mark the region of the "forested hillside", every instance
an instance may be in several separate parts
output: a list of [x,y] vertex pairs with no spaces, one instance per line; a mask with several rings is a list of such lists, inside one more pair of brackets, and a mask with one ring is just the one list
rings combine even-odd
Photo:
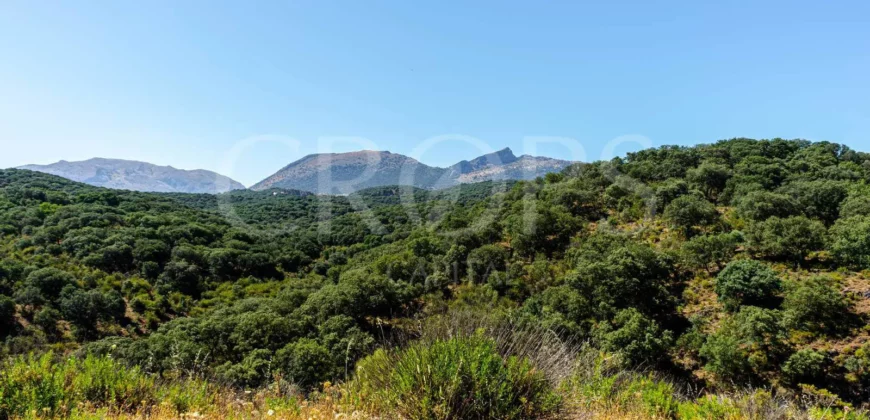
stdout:
[[[376,187],[344,197],[313,195],[293,190],[239,191],[216,195],[134,193],[97,188],[30,171],[0,170],[0,334],[8,366],[38,363],[21,355],[46,353],[94,359],[109,354],[113,362],[161,380],[203,379],[238,389],[267,389],[277,383],[294,384],[300,392],[329,392],[332,383],[344,383],[344,402],[363,412],[406,418],[531,418],[574,410],[619,409],[641,394],[652,418],[726,418],[741,403],[703,397],[761,388],[770,401],[792,401],[799,410],[825,406],[833,416],[854,415],[870,398],[870,157],[833,142],[734,139],[707,145],[648,149],[609,161],[575,165],[533,181],[470,184],[436,192],[403,187]],[[558,360],[516,350],[527,333],[563,352]],[[595,354],[596,382],[571,371],[579,354]],[[466,406],[445,390],[460,389],[504,405]],[[21,415],[26,404],[0,390],[0,414]],[[475,355],[479,369],[463,373],[463,355]],[[619,381],[616,371],[642,375],[635,381]],[[451,382],[461,376],[465,382],[455,388],[426,380]],[[512,385],[495,391],[481,384],[493,382]],[[474,328],[458,327],[462,320],[477,319]],[[420,379],[419,366],[437,370]],[[49,413],[70,414],[57,403]]]

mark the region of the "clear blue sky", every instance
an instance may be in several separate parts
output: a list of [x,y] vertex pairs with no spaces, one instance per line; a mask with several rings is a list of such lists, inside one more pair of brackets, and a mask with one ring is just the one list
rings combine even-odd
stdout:
[[[478,148],[460,141],[441,142],[421,153],[420,145],[433,136],[459,134],[474,137],[493,149],[508,146],[522,154],[526,136],[560,136],[579,140],[591,161],[600,158],[605,143],[625,135],[641,136],[654,145],[696,143],[737,136],[802,138],[841,142],[860,150],[870,150],[870,1],[707,2],[633,2],[375,1],[235,2],[169,1],[0,2],[0,167],[89,158],[95,156],[143,160],[187,169],[203,168],[221,171],[249,185],[305,154],[317,151],[317,141],[326,136],[364,137],[375,148],[416,155],[425,163],[442,166],[481,154]],[[536,154],[568,157],[565,149],[541,146]],[[359,142],[335,144],[335,151],[361,148]],[[302,147],[289,147],[286,138],[299,139]],[[640,147],[623,143],[617,153]]]

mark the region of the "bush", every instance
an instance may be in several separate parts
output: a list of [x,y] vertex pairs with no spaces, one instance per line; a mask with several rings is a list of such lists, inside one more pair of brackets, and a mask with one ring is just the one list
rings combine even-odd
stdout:
[[838,220],[831,229],[831,235],[832,241],[830,247],[830,251],[839,263],[857,269],[866,269],[870,268],[870,217],[850,217],[852,218]]
[[742,418],[740,410],[732,400],[714,395],[708,395],[693,401],[689,401],[680,403],[677,411],[678,415],[676,418],[690,420],[729,419]]
[[578,338],[585,338],[589,335],[592,325],[593,309],[588,298],[570,286],[564,285],[547,288],[541,293],[533,296],[525,302],[524,311],[534,317],[534,321],[544,328],[554,331],[563,336]]
[[533,257],[539,253],[551,254],[562,249],[569,244],[571,237],[582,225],[582,219],[574,216],[563,205],[552,205],[543,201],[531,212],[526,212],[524,208],[517,206],[516,214],[509,215],[504,224],[509,234],[511,248],[520,255],[527,257]]
[[870,195],[866,194],[850,194],[842,203],[840,209],[840,219],[842,219],[857,216],[870,216]]
[[467,258],[468,272],[474,276],[472,280],[476,283],[485,282],[489,276],[497,271],[504,271],[507,265],[508,253],[503,247],[496,245],[485,245],[485,246],[472,250]]
[[690,265],[696,268],[702,268],[710,271],[711,265],[718,270],[722,264],[730,260],[736,253],[738,245],[743,241],[743,235],[737,231],[733,232],[711,235],[698,236],[682,244],[682,250],[684,258]]
[[848,195],[847,184],[841,181],[821,180],[814,181],[804,181],[791,183],[781,189],[796,199],[800,207],[807,216],[821,220],[827,225],[831,225],[839,217],[840,205]]
[[822,249],[825,243],[826,230],[823,224],[817,221],[809,219],[803,216],[796,216],[783,219],[778,217],[771,217],[765,221],[751,225],[749,231],[749,245],[755,251],[767,257],[792,261],[798,265],[802,264],[807,255],[811,252]]
[[656,206],[656,211],[661,212],[675,199],[689,192],[688,184],[683,179],[672,178],[674,179],[668,179],[657,186],[654,195]]
[[276,359],[279,369],[286,375],[285,379],[306,389],[311,389],[331,376],[335,369],[329,351],[313,339],[303,338],[295,342],[287,345],[276,353]]
[[780,325],[780,317],[778,311],[749,306],[745,306],[737,313],[726,319],[715,333],[711,334],[699,353],[706,362],[705,369],[713,373],[726,382],[737,379],[750,379],[758,376],[774,367],[779,359],[788,351],[785,341],[785,332]]
[[670,288],[677,276],[672,258],[647,245],[632,243],[623,243],[620,239],[604,235],[591,237],[582,247],[568,252],[578,254],[574,257],[576,269],[566,274],[565,282],[589,299],[595,315],[599,319],[611,319],[620,309],[635,308],[646,315],[658,319],[664,318],[672,314],[677,302]]
[[89,336],[96,331],[98,320],[110,321],[122,317],[125,310],[124,301],[117,293],[104,294],[97,290],[91,290],[85,291],[70,285],[62,291],[59,301],[60,311],[68,321],[77,328],[77,333],[83,334],[83,338]]
[[812,384],[820,381],[824,372],[825,355],[812,349],[803,349],[794,353],[782,366],[782,370],[783,374],[788,381],[793,384],[803,383]]
[[800,214],[799,207],[793,198],[787,195],[762,190],[760,191],[753,191],[743,196],[736,200],[736,209],[739,215],[748,219],[759,222],[764,221],[771,217],[788,217]]
[[16,307],[14,300],[4,295],[0,295],[0,337],[9,330],[13,328],[16,323],[15,317]]
[[724,189],[728,180],[733,175],[729,167],[720,163],[704,162],[697,167],[687,171],[686,176],[687,179],[701,189],[709,200],[715,200]]
[[770,306],[775,301],[776,295],[781,289],[781,281],[772,270],[760,262],[753,260],[740,260],[728,264],[717,276],[715,290],[719,300],[725,306],[726,310],[733,312],[738,310],[742,305]]
[[606,351],[618,354],[622,357],[625,366],[637,366],[645,364],[656,364],[664,358],[673,342],[673,334],[667,330],[662,331],[656,322],[646,317],[635,309],[631,308],[620,311],[612,322],[612,326],[606,325],[600,333],[601,347]]
[[264,349],[257,349],[247,354],[241,363],[235,364],[228,362],[216,368],[215,372],[218,377],[234,385],[244,387],[255,387],[259,386],[271,378],[269,377],[271,365],[271,352]]
[[681,229],[687,238],[693,236],[699,226],[704,227],[712,224],[718,220],[719,215],[714,205],[703,198],[693,195],[683,195],[672,201],[665,209],[664,218],[669,221],[672,227]]
[[665,381],[657,380],[651,374],[649,376],[633,379],[620,394],[620,405],[627,407],[638,406],[637,410],[644,414],[650,418],[673,418],[676,414],[678,407],[677,393],[673,385]]
[[69,272],[54,268],[43,268],[30,273],[25,281],[26,285],[32,287],[37,290],[42,297],[52,302],[56,300],[60,295],[62,290],[68,285],[75,284],[75,279]]
[[529,419],[548,414],[558,407],[559,399],[543,374],[532,366],[528,360],[511,356],[504,358],[497,353],[495,342],[479,336],[436,341],[428,345],[418,343],[402,350],[392,351],[379,350],[358,364],[356,381],[362,401],[371,403],[376,412],[412,419],[453,419],[476,418]]
[[816,334],[837,334],[847,332],[852,324],[852,315],[848,302],[844,296],[831,285],[830,279],[821,276],[817,276],[800,283],[786,294],[783,304],[784,314],[783,321],[785,326],[790,329],[810,332]]
[[33,319],[33,323],[41,328],[48,336],[53,337],[59,334],[57,326],[58,321],[61,319],[61,315],[59,311],[53,308],[44,308],[36,313]]
[[656,378],[653,374],[645,375],[639,375],[623,371],[616,373],[610,371],[606,362],[597,361],[597,366],[593,367],[582,366],[581,373],[572,379],[570,386],[573,398],[579,400],[579,405],[590,406],[592,413],[598,408],[605,412],[614,408],[621,414],[626,414],[626,418],[643,418],[670,419],[674,418],[679,404],[678,393],[673,384]]

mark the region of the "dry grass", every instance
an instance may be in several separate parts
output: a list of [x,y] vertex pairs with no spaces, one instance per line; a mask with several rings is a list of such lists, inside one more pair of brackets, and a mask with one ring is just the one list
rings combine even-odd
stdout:
[[311,396],[307,399],[299,395],[281,395],[270,390],[262,390],[255,392],[243,392],[226,389],[215,392],[212,396],[208,405],[192,407],[181,413],[172,401],[163,401],[156,405],[143,407],[133,412],[94,407],[83,405],[76,409],[71,417],[73,419],[123,419],[128,420],[151,419],[155,420],[172,419],[196,420],[201,419],[277,419],[285,420],[366,419],[371,417],[342,402],[341,390],[326,383],[326,391]]

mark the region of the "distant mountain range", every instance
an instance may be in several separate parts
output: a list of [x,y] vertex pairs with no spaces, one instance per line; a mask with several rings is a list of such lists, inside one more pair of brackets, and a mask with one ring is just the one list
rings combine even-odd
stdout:
[[182,170],[167,166],[160,166],[143,162],[114,159],[93,158],[85,161],[73,162],[62,161],[47,165],[26,165],[19,168],[52,174],[76,181],[96,186],[137,191],[158,192],[206,193],[219,193],[246,188],[242,184],[225,176],[206,170]]
[[516,157],[509,148],[479,157],[470,161],[462,161],[446,168],[428,166],[410,157],[385,151],[364,151],[345,153],[313,154],[292,163],[250,188],[254,190],[277,188],[295,189],[324,194],[347,194],[366,188],[388,185],[407,185],[427,189],[440,189],[464,183],[492,180],[526,180],[561,170],[574,162],[544,157],[535,157],[527,155]]
[[[366,151],[309,155],[292,163],[250,188],[254,190],[283,189],[306,191],[321,194],[348,194],[367,188],[392,185],[403,185],[432,190],[468,183],[495,180],[526,180],[561,170],[573,162],[564,160],[526,155],[516,157],[509,147],[468,161],[464,160],[446,168],[429,166],[407,156],[386,151]],[[61,161],[50,165],[28,165],[17,168],[48,173],[91,185],[119,189],[154,192],[217,193],[245,189],[243,185],[225,176],[207,170],[184,170],[142,162],[113,159],[94,158],[86,161],[74,162]]]

